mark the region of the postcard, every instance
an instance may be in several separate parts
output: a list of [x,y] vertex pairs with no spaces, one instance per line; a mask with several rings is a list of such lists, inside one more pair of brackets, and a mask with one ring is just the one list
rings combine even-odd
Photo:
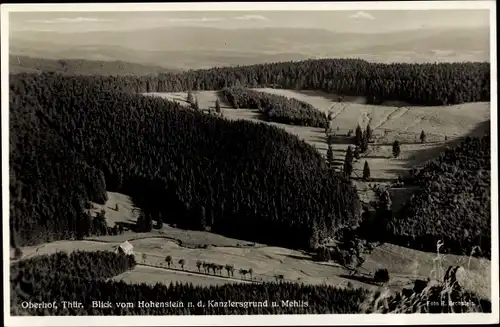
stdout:
[[2,180],[4,229],[4,313],[6,326],[174,326],[197,325],[313,325],[493,323],[499,321],[496,10],[494,1],[372,2],[331,2],[32,4],[1,5],[2,79]]

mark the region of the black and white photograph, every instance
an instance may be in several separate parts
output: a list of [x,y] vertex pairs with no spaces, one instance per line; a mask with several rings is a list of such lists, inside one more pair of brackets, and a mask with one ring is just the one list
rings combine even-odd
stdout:
[[234,325],[499,323],[496,6],[495,1],[199,3],[6,4],[1,6],[2,82],[2,166],[4,313],[6,326],[132,326]]

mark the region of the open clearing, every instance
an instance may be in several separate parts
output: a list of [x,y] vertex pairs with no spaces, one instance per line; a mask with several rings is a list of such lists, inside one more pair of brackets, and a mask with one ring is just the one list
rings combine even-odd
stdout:
[[[130,283],[167,284],[178,282],[192,283],[194,285],[215,285],[238,282],[248,282],[249,275],[243,277],[238,273],[239,269],[253,269],[253,280],[258,282],[275,280],[276,275],[283,275],[286,281],[314,284],[345,285],[349,282],[355,287],[376,288],[376,286],[359,281],[354,277],[349,277],[349,271],[334,263],[313,262],[310,256],[299,251],[276,247],[258,247],[254,248],[222,247],[213,246],[206,249],[183,247],[168,239],[152,235],[151,237],[129,241],[134,245],[134,252],[139,266],[114,278]],[[378,268],[387,268],[391,276],[389,287],[394,290],[410,285],[415,278],[423,279],[433,276],[435,254],[422,252],[386,244],[375,248],[358,272],[365,275],[373,274]],[[469,265],[467,256],[442,255],[442,266],[444,271],[438,272],[442,278],[448,265],[461,265],[468,268],[470,284],[466,286],[484,297],[490,298],[490,260],[472,258]],[[100,250],[112,251],[120,242],[105,242],[82,240],[84,241],[59,241],[36,247],[27,247],[22,249],[26,258],[38,255],[50,254],[60,251],[71,252],[77,250],[93,251]],[[224,269],[220,276],[199,274],[196,265],[197,260],[223,265],[232,264],[235,269],[233,279],[228,279]],[[167,269],[165,258],[169,254],[173,260],[172,269]],[[185,259],[184,271],[180,271],[179,259]],[[154,266],[159,268],[145,266],[142,264]]]
[[[334,118],[331,126],[336,139],[333,145],[335,163],[339,167],[343,164],[347,147],[352,144],[347,135],[349,130],[354,130],[358,124],[364,128],[368,123],[373,128],[374,141],[367,152],[354,162],[353,175],[361,200],[367,202],[373,199],[373,192],[368,184],[358,180],[362,175],[364,164],[367,160],[371,173],[371,184],[391,182],[406,174],[411,168],[435,157],[444,150],[446,146],[459,140],[466,135],[482,134],[489,125],[490,113],[490,104],[486,102],[434,107],[374,105],[368,105],[363,97],[345,97],[345,102],[333,102],[338,96],[318,91],[301,91],[266,88],[259,88],[254,90],[285,96],[305,102],[326,113],[332,112]],[[268,124],[278,126],[311,144],[322,154],[326,156],[327,146],[324,129],[311,127],[281,124],[270,122]],[[261,123],[257,110],[241,108],[235,109],[220,103],[225,118],[232,120],[243,119]],[[192,94],[197,98],[201,109],[214,109],[216,99],[218,98],[217,91],[197,91]],[[172,93],[147,93],[147,95],[158,96],[186,104],[187,92],[176,92]],[[397,158],[392,157],[392,143],[395,139],[401,141],[401,155]],[[400,191],[402,198],[400,202],[404,202],[411,193],[404,188]],[[419,137],[422,130],[426,133],[426,143],[420,144]]]
[[[418,137],[423,129],[426,133],[428,142],[444,141],[444,135],[450,139],[463,136],[473,131],[478,124],[490,119],[490,103],[486,102],[469,103],[457,105],[428,107],[400,105],[373,105],[365,104],[366,100],[362,97],[345,97],[345,102],[333,102],[338,96],[318,91],[301,91],[266,88],[257,88],[252,90],[293,98],[310,104],[320,111],[327,113],[332,112],[334,116],[332,127],[334,131],[338,126],[341,131],[354,130],[358,124],[364,128],[368,123],[373,128],[376,139],[390,138],[391,143],[394,138],[404,142],[418,142]],[[192,94],[197,98],[201,109],[214,109],[217,91],[196,91]],[[226,117],[236,119],[249,119],[255,117],[255,111],[243,108],[237,109],[222,106]],[[188,95],[184,92],[175,92],[173,93],[148,93],[148,95],[158,96],[183,103]]]
[[[93,251],[100,250],[113,251],[116,246],[126,240],[133,244],[136,260],[139,264],[136,268],[115,278],[130,283],[156,283],[185,282],[197,285],[214,285],[238,282],[248,282],[250,275],[242,276],[237,272],[241,269],[252,269],[254,282],[275,281],[276,275],[281,275],[288,281],[315,284],[345,285],[349,282],[355,287],[376,288],[376,286],[349,276],[350,271],[332,262],[314,262],[309,254],[300,251],[251,243],[208,232],[180,230],[165,224],[162,230],[145,233],[126,232],[122,235],[94,237],[79,241],[59,241],[37,246],[23,248],[24,258],[64,251],[69,252],[77,250]],[[432,276],[436,255],[388,244],[377,247],[368,257],[358,273],[365,275],[373,274],[379,268],[387,268],[391,276],[389,287],[394,290],[410,285],[415,278],[426,278]],[[468,263],[469,257],[444,254],[442,258],[442,266],[444,270],[451,265],[460,265],[468,269],[471,284],[467,287],[474,290],[482,296],[490,299],[490,270],[491,264],[489,260],[473,258]],[[103,207],[107,215],[114,211],[109,202],[118,203],[123,220],[129,219],[134,206],[126,206],[132,202],[127,196],[117,193],[108,193],[109,201]],[[234,274],[231,279],[227,278],[227,272],[224,268],[220,276],[200,274],[196,265],[197,260],[223,265],[230,264],[234,266]],[[172,269],[168,269],[165,259],[169,254],[172,258]],[[179,265],[179,259],[185,259],[184,272]],[[440,276],[445,275],[443,270]]]

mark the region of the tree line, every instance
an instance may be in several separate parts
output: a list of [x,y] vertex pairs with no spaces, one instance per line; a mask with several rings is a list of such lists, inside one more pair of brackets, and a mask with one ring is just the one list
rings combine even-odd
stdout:
[[313,147],[280,129],[265,124],[242,121],[233,122],[203,114],[157,97],[147,97],[105,88],[98,77],[42,75],[12,75],[10,82],[10,187],[11,193],[10,223],[12,242],[18,245],[35,244],[52,240],[86,237],[92,228],[86,208],[88,201],[105,203],[107,190],[127,193],[143,211],[137,227],[150,229],[152,220],[174,223],[181,228],[207,230],[237,238],[295,248],[307,247],[313,232],[312,225],[319,226],[323,237],[332,235],[344,227],[358,225],[360,218],[360,202],[355,190],[349,181],[328,171],[323,158]]
[[136,264],[134,256],[130,255],[118,254],[108,251],[96,251],[92,252],[82,251],[75,251],[70,254],[63,252],[58,252],[54,254],[38,256],[33,258],[20,260],[10,265],[11,304],[13,308],[20,305],[22,301],[39,300],[44,297],[47,299],[52,298],[49,302],[56,300],[61,300],[66,301],[65,297],[60,298],[54,293],[61,292],[71,293],[75,290],[71,287],[62,290],[50,289],[46,289],[47,282],[51,281],[55,283],[66,278],[71,277],[80,283],[87,283],[91,280],[104,280],[115,276],[134,268]]
[[245,66],[203,69],[177,73],[161,73],[157,76],[93,76],[94,82],[100,84],[106,88],[118,89],[129,92],[141,93],[146,92],[178,92],[190,90],[220,90],[226,87],[238,86],[249,87],[278,87],[287,89],[310,90],[319,90],[338,95],[366,97],[368,104],[380,104],[386,101],[402,101],[415,105],[442,105],[481,101],[490,101],[490,64],[486,62],[438,63],[415,64],[407,63],[379,64],[359,59],[312,59],[303,61],[270,63]]
[[10,269],[10,279],[12,284],[33,283],[30,288],[34,295],[39,292],[43,292],[43,286],[36,283],[37,280],[42,280],[49,277],[56,280],[60,277],[74,276],[86,280],[93,280],[111,278],[135,267],[136,263],[134,256],[115,253],[110,251],[83,251],[77,250],[69,254],[61,251],[54,254],[37,256],[33,258],[24,259],[11,264]]
[[278,95],[264,93],[241,87],[227,87],[222,89],[219,93],[220,98],[235,109],[242,108],[256,109],[261,113],[264,120],[269,121],[286,124],[319,127],[323,128],[328,126],[328,121],[324,114],[309,104],[296,99]]

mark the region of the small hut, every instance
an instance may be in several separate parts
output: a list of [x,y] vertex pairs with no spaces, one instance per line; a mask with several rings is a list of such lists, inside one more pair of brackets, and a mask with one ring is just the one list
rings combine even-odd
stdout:
[[133,245],[127,241],[126,241],[122,243],[115,249],[115,253],[119,253],[127,255],[133,255],[134,253],[133,249]]

